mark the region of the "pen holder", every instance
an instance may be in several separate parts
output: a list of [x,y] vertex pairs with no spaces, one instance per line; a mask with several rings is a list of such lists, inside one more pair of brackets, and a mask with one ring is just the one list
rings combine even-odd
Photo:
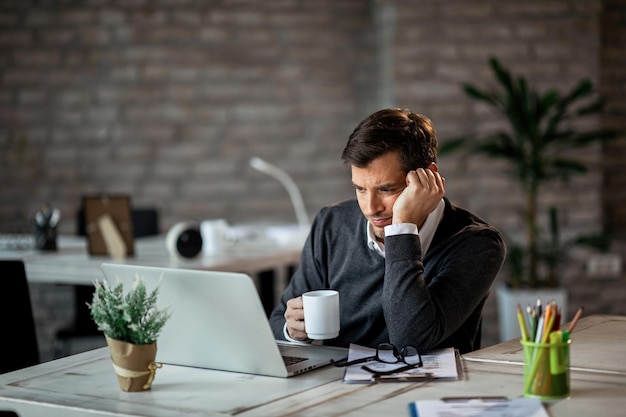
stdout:
[[544,400],[566,398],[570,396],[570,378],[569,351],[570,339],[563,341],[561,337],[557,341],[553,337],[549,343],[536,343],[522,340],[524,359],[524,396],[529,397],[537,397]]
[[57,251],[57,231],[56,227],[46,226],[48,225],[42,226],[36,225],[34,229],[35,245],[36,249],[44,251]]

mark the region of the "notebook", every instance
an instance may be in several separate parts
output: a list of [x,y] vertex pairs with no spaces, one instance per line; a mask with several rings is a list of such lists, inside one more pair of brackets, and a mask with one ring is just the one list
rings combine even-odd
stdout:
[[275,341],[253,280],[247,274],[237,273],[193,270],[104,263],[101,268],[107,281],[112,285],[119,281],[123,282],[125,287],[132,285],[136,276],[142,277],[149,292],[159,285],[157,305],[161,307],[170,306],[171,316],[165,325],[157,341],[157,362],[163,363],[278,377],[289,377],[329,364],[331,359],[339,360],[347,355],[347,350],[342,348]]

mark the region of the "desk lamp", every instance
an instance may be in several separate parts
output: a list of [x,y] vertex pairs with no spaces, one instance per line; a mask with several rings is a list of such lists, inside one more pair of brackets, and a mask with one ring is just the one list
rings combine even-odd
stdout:
[[299,226],[304,229],[308,229],[310,225],[308,217],[299,188],[290,176],[283,170],[269,163],[258,157],[252,157],[250,160],[250,166],[259,171],[273,177],[281,183],[287,191],[294,209]]

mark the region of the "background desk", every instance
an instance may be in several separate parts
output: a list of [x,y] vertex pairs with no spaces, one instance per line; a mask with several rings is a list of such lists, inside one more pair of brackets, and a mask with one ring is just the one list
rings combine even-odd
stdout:
[[[0,376],[0,408],[16,410],[23,416],[69,417],[82,416],[223,416],[259,417],[264,416],[392,416],[408,416],[407,404],[412,401],[453,396],[503,395],[512,398],[521,395],[523,382],[522,366],[512,363],[502,363],[496,357],[512,344],[505,343],[475,352],[472,356],[486,359],[495,358],[492,362],[463,359],[465,374],[459,381],[438,381],[410,383],[384,383],[373,385],[343,384],[343,369],[328,367],[292,378],[282,379],[166,365],[158,371],[151,391],[139,393],[125,393],[119,390],[106,347]],[[571,371],[572,398],[546,404],[551,417],[582,415],[621,417],[626,409],[626,376],[592,371]],[[581,329],[601,328],[614,334],[626,317],[602,316],[599,322],[592,316],[579,322]],[[572,362],[580,363],[603,342],[578,337],[576,330],[572,336],[574,345],[579,343],[579,349],[572,352]],[[623,363],[623,347],[610,343],[604,352],[608,359]]]
[[[190,259],[172,256],[166,250],[164,237],[135,238],[135,255],[118,262],[120,263],[150,266],[244,272],[254,277],[260,272],[271,269],[281,269],[298,263],[303,242],[295,241],[280,245],[268,240],[254,240],[249,242],[225,243],[222,250],[214,255],[203,255]],[[61,236],[58,241],[58,250],[48,252],[31,249],[27,250],[0,250],[0,258],[9,259],[20,259],[24,261],[29,282],[57,284],[82,285],[91,285],[93,280],[102,278],[100,264],[104,262],[116,262],[105,256],[91,256],[87,253],[85,237]]]
[[[9,259],[20,259],[24,260],[28,281],[34,283],[77,285],[91,285],[94,280],[104,278],[100,266],[102,262],[131,264],[160,267],[213,270],[246,273],[252,277],[269,304],[273,305],[276,294],[280,295],[289,278],[288,269],[298,264],[302,242],[294,242],[281,245],[268,241],[261,241],[226,243],[220,252],[210,256],[202,255],[192,259],[171,256],[167,251],[163,237],[140,238],[135,240],[135,256],[128,257],[122,261],[114,261],[105,256],[90,256],[87,252],[85,238],[61,236],[59,240],[57,251],[45,252],[34,250],[22,250],[0,251],[0,258]],[[259,281],[259,275],[266,271],[272,271],[275,275],[274,281],[268,283]],[[272,284],[273,294],[264,290]]]
[[[38,284],[80,286],[85,287],[87,296],[78,298],[90,298],[92,281],[104,278],[100,266],[103,262],[116,262],[105,256],[90,256],[87,251],[85,237],[61,236],[58,240],[58,250],[48,252],[33,250],[0,250],[0,259],[20,259],[24,261],[27,277],[30,283],[37,284],[34,289],[31,284],[31,297],[35,308],[47,310],[36,316],[39,344],[43,361],[65,353],[66,348],[59,350],[58,339],[55,348],[56,330],[70,326],[73,316],[77,317],[73,324],[75,328],[91,328],[93,324],[84,305],[85,300],[72,302],[78,309],[75,315],[71,309],[65,314],[54,311],[58,302],[48,296],[49,288],[42,290]],[[297,240],[286,240],[283,245],[269,239],[252,239],[234,243],[226,242],[221,251],[211,256],[202,255],[192,259],[171,256],[166,249],[164,237],[145,237],[135,239],[135,255],[117,263],[162,267],[214,270],[246,273],[252,277],[256,284],[267,313],[273,308],[291,276],[293,268],[298,265],[302,242]],[[85,346],[74,343],[70,351],[74,352],[95,346],[93,341],[87,340]],[[65,321],[45,322],[60,316],[68,317]],[[97,346],[103,346],[103,340],[95,340]],[[60,307],[65,311],[68,307]]]

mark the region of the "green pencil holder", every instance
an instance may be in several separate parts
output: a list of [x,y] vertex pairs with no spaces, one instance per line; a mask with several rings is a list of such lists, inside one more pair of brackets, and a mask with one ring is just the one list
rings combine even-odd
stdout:
[[535,397],[546,400],[553,399],[562,399],[570,396],[570,379],[569,346],[571,343],[571,338],[564,341],[561,340],[557,341],[553,340],[549,343],[536,343],[522,340],[521,343],[523,347],[524,359],[524,396],[529,397]]

